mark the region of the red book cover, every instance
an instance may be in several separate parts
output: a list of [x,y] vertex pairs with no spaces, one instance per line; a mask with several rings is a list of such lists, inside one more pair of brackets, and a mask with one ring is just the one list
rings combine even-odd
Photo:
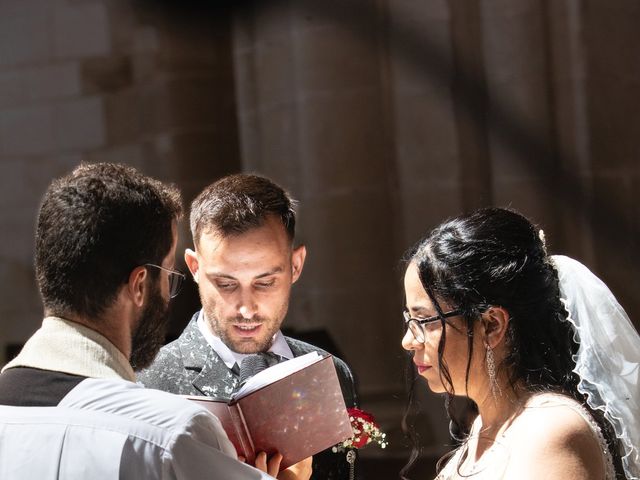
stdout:
[[[298,370],[244,395],[239,391],[239,398],[226,402],[207,397],[186,397],[205,407],[220,419],[222,425],[239,454],[246,458],[249,463],[253,463],[257,452],[264,451],[269,454],[280,452],[283,456],[280,468],[286,468],[310,456],[345,440],[353,434],[334,364],[331,356],[325,356]],[[264,382],[268,377],[267,371],[283,366],[286,361],[260,373]]]

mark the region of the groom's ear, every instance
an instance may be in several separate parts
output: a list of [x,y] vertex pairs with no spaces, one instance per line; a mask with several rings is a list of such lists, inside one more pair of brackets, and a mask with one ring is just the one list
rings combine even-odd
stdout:
[[304,245],[300,245],[293,250],[291,263],[292,269],[292,283],[296,282],[299,278],[302,272],[302,271],[306,257],[306,248]]
[[499,345],[503,340],[506,334],[510,319],[509,311],[499,306],[491,306],[488,310],[483,313],[481,319],[482,330],[484,343],[492,349]]
[[185,262],[188,268],[192,275],[195,282],[198,283],[199,262],[197,257],[197,253],[190,249],[186,249],[184,256]]

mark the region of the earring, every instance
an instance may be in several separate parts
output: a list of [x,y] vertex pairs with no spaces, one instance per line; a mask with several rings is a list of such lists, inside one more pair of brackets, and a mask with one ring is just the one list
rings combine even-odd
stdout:
[[493,398],[496,400],[498,396],[502,394],[501,389],[497,381],[496,368],[495,364],[495,360],[492,348],[488,345],[486,345],[486,353],[485,357],[486,361],[486,367],[489,378],[490,383],[490,387]]

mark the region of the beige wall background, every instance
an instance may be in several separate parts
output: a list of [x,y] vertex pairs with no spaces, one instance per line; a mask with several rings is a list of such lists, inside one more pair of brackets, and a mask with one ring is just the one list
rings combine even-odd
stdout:
[[[9,345],[22,343],[39,325],[42,313],[33,277],[33,227],[40,198],[49,182],[82,161],[112,161],[130,164],[153,176],[179,184],[189,202],[201,188],[225,173],[244,171],[264,173],[285,186],[301,201],[299,239],[309,247],[308,263],[294,296],[286,326],[301,335],[324,329],[357,375],[363,407],[375,412],[393,440],[387,456],[400,462],[407,455],[399,429],[404,397],[400,278],[402,252],[446,217],[487,205],[513,206],[544,227],[551,250],[580,258],[608,282],[638,326],[640,311],[639,283],[640,97],[640,4],[634,0],[327,0],[207,2],[122,0],[0,0],[0,353]],[[440,453],[448,439],[441,398],[422,393],[425,413],[418,418],[427,457]],[[172,335],[178,334],[198,305],[192,287],[174,305]],[[363,457],[376,460],[379,450],[364,450]],[[190,246],[185,223],[180,247]]]

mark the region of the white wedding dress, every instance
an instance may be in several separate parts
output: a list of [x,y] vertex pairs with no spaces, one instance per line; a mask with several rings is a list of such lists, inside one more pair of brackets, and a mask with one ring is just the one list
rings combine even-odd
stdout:
[[[477,480],[502,480],[510,458],[507,431],[501,438],[497,439],[493,446],[486,450],[476,464],[469,466],[463,465],[467,450],[466,443],[459,447],[438,475],[435,480],[450,480],[466,478]],[[528,409],[564,406],[569,408],[581,416],[588,425],[599,444],[603,457],[603,463],[605,470],[603,478],[607,480],[615,480],[615,473],[612,458],[600,428],[588,411],[575,400],[566,396],[552,393],[542,393],[534,395],[528,402],[520,415],[526,415]],[[470,437],[474,435],[473,428]],[[517,422],[517,417],[513,422]]]

